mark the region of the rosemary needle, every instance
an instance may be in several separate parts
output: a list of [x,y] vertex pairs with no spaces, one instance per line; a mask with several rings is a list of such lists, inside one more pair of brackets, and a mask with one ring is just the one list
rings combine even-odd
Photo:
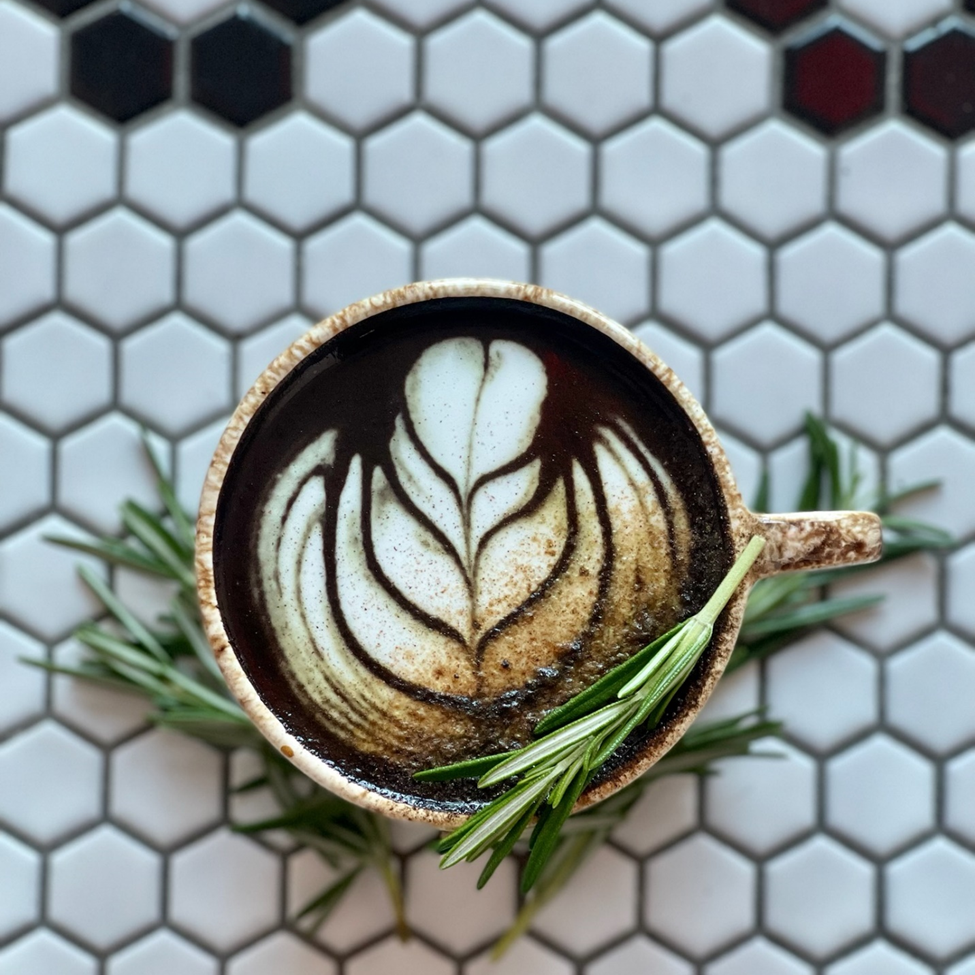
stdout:
[[532,888],[558,844],[560,832],[586,786],[621,745],[642,724],[655,725],[711,641],[714,624],[764,548],[764,538],[754,536],[703,608],[552,712],[535,728],[535,740],[521,749],[415,773],[417,779],[426,781],[478,777],[479,788],[494,786],[517,777],[517,781],[438,843],[442,869],[464,860],[475,860],[489,849],[494,851],[478,883],[482,887],[499,863],[499,851],[510,851],[532,819],[537,817],[522,881],[523,893]]

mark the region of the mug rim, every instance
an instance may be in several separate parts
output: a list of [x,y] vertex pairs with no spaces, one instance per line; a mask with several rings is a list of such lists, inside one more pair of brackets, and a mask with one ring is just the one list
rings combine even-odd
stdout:
[[[477,297],[512,299],[559,311],[602,332],[637,359],[668,389],[697,431],[726,506],[726,534],[737,557],[754,531],[755,519],[744,504],[719,439],[704,410],[673,370],[627,329],[585,303],[539,285],[473,277],[423,281],[392,289],[352,304],[316,323],[268,365],[237,405],[217,445],[204,482],[197,521],[195,560],[197,591],[205,633],[230,691],[259,732],[304,774],[333,793],[367,809],[395,818],[424,822],[441,829],[451,829],[465,820],[467,815],[397,800],[370,790],[346,778],[340,770],[306,748],[264,702],[246,674],[232,646],[218,605],[213,565],[214,526],[220,491],[235,451],[246,429],[269,394],[309,355],[340,332],[390,309],[442,298]],[[728,604],[714,638],[709,666],[664,734],[652,737],[640,751],[603,781],[586,790],[576,808],[581,809],[605,799],[651,768],[683,736],[710,696],[727,663],[739,631],[750,586],[757,574],[753,572]]]

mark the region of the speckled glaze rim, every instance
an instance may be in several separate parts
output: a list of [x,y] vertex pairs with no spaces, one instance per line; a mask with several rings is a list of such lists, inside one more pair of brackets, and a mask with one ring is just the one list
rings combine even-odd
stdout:
[[458,825],[466,817],[393,800],[347,780],[338,770],[308,750],[288,732],[278,717],[266,706],[244,672],[230,644],[217,603],[213,567],[213,531],[220,490],[234,452],[246,428],[266,397],[295,366],[336,334],[372,316],[397,307],[446,297],[485,297],[514,299],[562,312],[602,332],[635,357],[667,387],[693,423],[706,450],[726,504],[730,538],[737,556],[755,533],[766,537],[765,551],[727,608],[708,672],[665,735],[652,739],[641,753],[609,779],[589,789],[580,800],[580,809],[606,798],[646,771],[681,738],[703,707],[724,670],[740,629],[749,590],[757,579],[781,571],[857,563],[880,557],[880,529],[877,517],[865,512],[835,512],[758,516],[747,509],[736,486],[727,458],[703,409],[671,369],[629,331],[583,303],[540,286],[491,279],[459,278],[415,283],[357,302],[316,324],[271,363],[241,400],[221,437],[204,481],[197,524],[195,561],[198,593],[205,632],[231,693],[263,736],[309,778],[336,794],[363,807],[391,817],[424,822],[444,830]]

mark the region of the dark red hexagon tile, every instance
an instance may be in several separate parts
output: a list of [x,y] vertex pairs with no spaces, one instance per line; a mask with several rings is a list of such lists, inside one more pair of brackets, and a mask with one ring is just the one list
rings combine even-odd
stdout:
[[173,72],[173,41],[129,12],[116,11],[79,29],[71,36],[70,88],[73,95],[114,120],[124,122],[169,98],[172,92]]
[[834,23],[811,36],[798,40],[785,50],[784,105],[786,110],[827,134],[835,134],[883,110],[886,55],[879,45],[873,46],[857,35]]
[[958,23],[937,32],[929,32],[904,48],[903,93],[905,111],[926,125],[951,138],[957,138],[975,129],[975,35]]
[[193,39],[191,46],[191,96],[193,101],[238,126],[244,126],[289,101],[292,95],[290,43],[242,11],[216,25]]
[[828,0],[727,0],[727,7],[750,19],[772,32],[780,32],[813,13],[826,7]]

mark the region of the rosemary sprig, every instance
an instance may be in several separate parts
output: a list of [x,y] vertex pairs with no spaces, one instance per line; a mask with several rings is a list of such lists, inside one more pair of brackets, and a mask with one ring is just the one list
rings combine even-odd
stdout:
[[714,762],[735,757],[779,757],[773,753],[755,752],[751,747],[758,741],[781,734],[781,723],[765,719],[760,711],[691,728],[672,750],[642,776],[599,804],[572,816],[564,825],[557,846],[540,872],[531,892],[525,899],[514,922],[493,946],[492,956],[499,959],[531,925],[539,911],[555,897],[588,859],[607,841],[615,828],[622,824],[649,786],[661,778],[681,773],[712,774]]
[[493,787],[514,778],[518,780],[438,843],[443,869],[464,860],[471,861],[492,850],[477,885],[483,886],[503,859],[510,853],[530,822],[538,817],[529,842],[530,852],[520,881],[523,894],[535,885],[559,844],[561,831],[584,789],[628,737],[642,725],[655,726],[709,644],[715,622],[751,568],[765,544],[763,538],[753,537],[702,610],[668,631],[560,707],[550,712],[535,728],[535,740],[519,750],[415,773],[419,780],[432,781],[479,776],[478,787]]
[[[796,505],[797,511],[862,508],[872,510],[881,516],[884,536],[883,554],[877,563],[827,571],[798,572],[759,580],[752,589],[737,644],[726,670],[730,672],[753,660],[760,660],[804,636],[812,629],[845,615],[875,606],[884,599],[882,594],[846,597],[831,595],[825,587],[846,577],[872,571],[878,567],[917,552],[946,549],[953,544],[953,536],[935,526],[895,515],[893,508],[900,501],[937,488],[938,482],[918,483],[893,494],[883,492],[864,497],[854,444],[844,464],[839,445],[824,422],[808,413],[804,424],[808,446],[808,474],[799,492]],[[757,511],[767,510],[768,482],[764,479],[754,506]]]
[[[274,830],[286,830],[299,845],[315,850],[338,874],[337,878],[302,907],[294,919],[313,931],[323,924],[361,873],[367,869],[375,869],[382,879],[392,902],[399,936],[403,941],[410,937],[410,932],[405,919],[405,907],[395,857],[391,850],[388,820],[352,804],[317,786],[308,791],[308,782],[302,778],[297,789],[293,769],[289,764],[285,773],[278,767],[276,775],[247,782],[248,789],[269,784],[282,810],[281,815],[235,827],[236,831],[251,834]],[[262,745],[262,755],[265,751],[272,767],[283,765],[270,748]]]
[[[154,722],[221,747],[252,749],[263,758],[262,774],[239,789],[270,788],[282,810],[279,816],[236,828],[249,832],[285,828],[300,845],[313,848],[335,869],[337,878],[304,906],[298,917],[313,927],[323,922],[362,871],[375,868],[383,878],[394,906],[401,937],[407,934],[401,888],[385,822],[311,784],[267,744],[227,695],[200,624],[192,582],[193,528],[158,460],[150,450],[166,515],[160,517],[131,502],[121,508],[127,538],[103,538],[88,542],[60,538],[62,544],[176,585],[176,593],[158,626],[144,627],[97,575],[89,574],[111,617],[101,624],[82,624],[77,635],[90,651],[86,660],[72,669],[37,660],[29,663],[143,696],[152,703]],[[566,820],[513,925],[495,947],[500,955],[620,824],[650,783],[670,773],[709,774],[718,759],[763,753],[752,751],[755,741],[777,733],[780,726],[757,715],[743,716],[690,730],[672,751],[638,780],[605,801]],[[770,655],[805,634],[810,627],[879,601],[883,597],[836,598],[826,594],[824,574],[807,572],[758,581],[752,591],[741,635],[729,668]],[[885,562],[915,552],[950,546],[952,537],[931,526],[899,518],[891,512],[898,500],[937,485],[919,484],[896,495],[879,495],[870,503],[858,498],[860,483],[853,458],[844,470],[839,448],[821,419],[806,418],[811,468],[797,508],[871,507],[882,515],[885,531]],[[470,763],[470,775],[482,776],[497,763],[498,756]],[[523,853],[520,832],[505,850],[494,850],[499,863],[505,852]],[[871,568],[831,571],[830,578]],[[760,497],[756,510],[767,508]]]
[[[715,761],[735,757],[768,755],[751,749],[757,741],[782,733],[781,724],[752,713],[690,729],[674,748],[642,777],[603,802],[572,817],[563,828],[560,841],[529,895],[525,897],[514,923],[493,947],[494,958],[500,957],[523,932],[527,931],[538,912],[566,886],[579,869],[606,841],[653,781],[675,773],[713,774]],[[807,439],[809,472],[797,498],[796,510],[869,508],[881,515],[884,532],[884,552],[879,563],[828,572],[830,581],[843,575],[865,572],[915,552],[944,549],[953,545],[952,535],[926,523],[904,520],[891,513],[893,506],[903,499],[937,487],[937,482],[918,483],[895,494],[882,493],[871,499],[861,496],[862,479],[853,446],[844,465],[837,441],[822,420],[807,413],[805,429]],[[805,571],[759,580],[751,590],[739,639],[726,671],[766,658],[805,636],[811,629],[883,601],[883,594],[851,598],[830,596],[825,589],[827,572]],[[764,478],[753,510],[768,510],[768,478]]]
[[101,537],[88,542],[59,537],[50,540],[100,558],[110,565],[128,567],[176,586],[166,614],[153,627],[142,623],[100,576],[82,566],[78,572],[109,614],[106,620],[81,624],[74,633],[89,653],[79,665],[70,667],[39,660],[26,661],[45,669],[143,696],[153,708],[148,718],[157,724],[225,749],[246,748],[259,753],[263,772],[240,789],[269,788],[282,811],[278,817],[234,827],[242,833],[285,830],[301,845],[314,849],[338,875],[338,879],[305,905],[296,917],[312,928],[322,924],[361,872],[372,868],[380,874],[393,906],[399,935],[409,937],[396,856],[392,849],[387,821],[312,784],[265,741],[227,691],[202,628],[194,587],[192,521],[177,500],[174,488],[146,440],[146,449],[157,476],[157,489],[166,514],[160,516],[129,500],[120,507],[126,538]]

